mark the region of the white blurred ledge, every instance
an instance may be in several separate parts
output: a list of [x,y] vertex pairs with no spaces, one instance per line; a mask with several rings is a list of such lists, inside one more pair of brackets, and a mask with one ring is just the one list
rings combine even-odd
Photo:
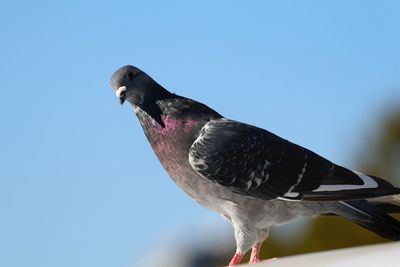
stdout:
[[378,267],[376,266],[385,267],[400,267],[400,242],[392,242],[390,243],[357,247],[314,253],[300,255],[269,260],[253,265],[248,265],[246,266],[263,267],[290,267],[292,266],[299,267],[352,267],[356,266],[361,267]]

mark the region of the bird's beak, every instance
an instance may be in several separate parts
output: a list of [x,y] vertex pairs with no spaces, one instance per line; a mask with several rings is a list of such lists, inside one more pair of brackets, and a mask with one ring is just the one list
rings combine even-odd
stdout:
[[126,86],[123,86],[119,87],[116,91],[116,95],[119,100],[121,105],[123,104],[125,100],[126,91],[126,89],[127,91]]

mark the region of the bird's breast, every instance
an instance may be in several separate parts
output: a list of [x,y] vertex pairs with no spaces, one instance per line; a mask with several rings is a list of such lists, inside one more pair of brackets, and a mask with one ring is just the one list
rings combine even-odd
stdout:
[[204,123],[203,122],[190,119],[177,119],[167,116],[162,117],[165,126],[163,127],[150,117],[142,114],[138,114],[138,117],[147,138],[158,158],[166,170],[170,172],[172,168],[179,169],[188,164],[188,154],[191,146]]
[[164,128],[148,117],[142,117],[138,116],[144,130],[145,134],[149,141],[159,160],[175,183],[185,192],[202,205],[218,212],[222,213],[221,204],[227,200],[232,198],[232,192],[225,188],[217,185],[207,180],[194,171],[189,162],[189,151],[191,146],[198,135],[205,122],[192,120],[177,120],[167,117],[163,119],[165,126]]

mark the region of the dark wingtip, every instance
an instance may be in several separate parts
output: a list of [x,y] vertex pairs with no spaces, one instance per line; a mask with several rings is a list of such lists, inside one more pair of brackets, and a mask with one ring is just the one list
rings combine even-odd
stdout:
[[348,210],[344,209],[344,213],[340,214],[350,220],[364,228],[365,228],[387,239],[394,241],[400,240],[400,222],[372,204],[366,201],[347,201],[342,203],[347,206]]

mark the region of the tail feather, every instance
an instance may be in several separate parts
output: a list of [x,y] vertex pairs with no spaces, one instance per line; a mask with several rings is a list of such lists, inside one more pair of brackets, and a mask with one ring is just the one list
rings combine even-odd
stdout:
[[388,213],[400,213],[400,195],[391,195],[387,196],[379,197],[377,198],[367,199],[367,201],[377,207],[381,212]]
[[343,205],[339,209],[334,211],[334,213],[338,214],[367,229],[374,232],[379,235],[385,238],[395,241],[400,240],[400,222],[383,211],[379,209],[376,205],[372,204],[365,200],[359,200],[355,201],[347,201],[339,202]]
[[395,204],[389,203],[371,202],[370,203],[372,204],[382,212],[387,213],[400,213],[400,206]]

